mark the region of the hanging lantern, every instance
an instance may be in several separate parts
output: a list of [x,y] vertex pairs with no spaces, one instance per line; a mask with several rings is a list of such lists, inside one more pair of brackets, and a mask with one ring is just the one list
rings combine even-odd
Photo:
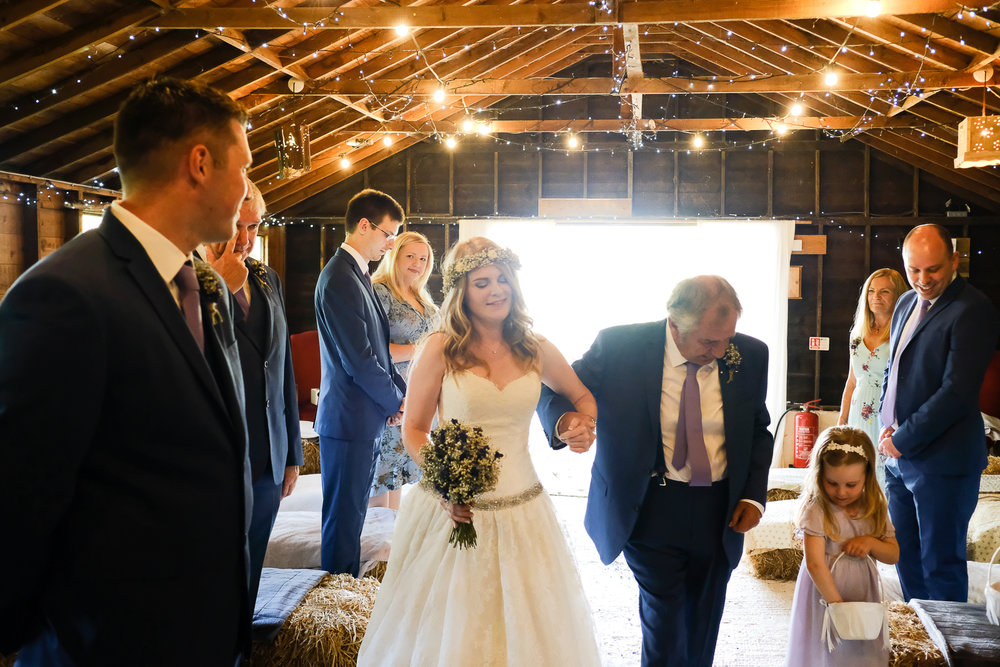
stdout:
[[295,177],[311,169],[310,133],[307,125],[292,121],[275,129],[275,145],[278,155],[279,178],[284,179]]
[[956,168],[984,167],[1000,164],[1000,116],[986,115],[986,102],[987,82],[993,75],[993,68],[988,66],[972,73],[975,79],[984,84],[983,93],[983,116],[967,117],[960,122],[958,129],[958,152],[954,164]]

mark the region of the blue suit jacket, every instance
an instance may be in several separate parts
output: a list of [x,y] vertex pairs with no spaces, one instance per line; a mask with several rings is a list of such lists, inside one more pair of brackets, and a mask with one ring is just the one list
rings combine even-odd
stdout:
[[912,290],[900,297],[896,305],[891,326],[890,348],[892,352],[883,383],[883,396],[893,364],[899,364],[896,403],[897,428],[891,439],[902,456],[897,460],[901,474],[930,471],[940,474],[970,474],[979,472],[986,466],[986,447],[983,423],[978,405],[979,394],[986,370],[997,343],[999,325],[996,311],[989,299],[958,275],[927,312],[900,355],[895,354],[899,336],[918,299]]
[[322,271],[315,290],[315,308],[320,342],[321,364],[321,385],[314,429],[321,436],[352,441],[375,441],[382,432],[387,418],[400,410],[406,383],[393,366],[389,352],[389,327],[386,315],[380,303],[366,283],[363,272],[348,252],[340,247]]
[[[621,553],[634,528],[656,464],[657,450],[662,444],[660,421],[660,402],[667,322],[663,321],[620,326],[601,331],[585,356],[573,364],[576,373],[598,401],[597,443],[585,520],[586,527],[605,565],[611,563]],[[758,340],[738,333],[733,340],[743,358],[730,383],[728,370],[720,359],[719,372],[725,420],[725,443],[728,465],[729,515],[742,497],[765,504],[767,474],[774,440],[766,428],[770,420],[765,404],[768,353],[765,345]],[[538,411],[548,434],[561,414],[574,408],[563,398],[544,387]],[[743,537],[726,526],[722,539],[730,565],[734,568],[741,555]],[[664,528],[670,527],[670,517],[664,517]]]
[[0,303],[0,469],[8,473],[0,489],[0,529],[8,547],[0,550],[0,654],[27,642],[55,644],[81,664],[186,664],[193,654],[210,664],[232,664],[239,628],[249,649],[246,534],[250,511],[249,465],[246,455],[242,380],[231,314],[232,298],[220,277],[217,297],[201,292],[206,354],[200,352],[170,291],[136,238],[108,211],[99,229],[79,235],[21,276]]
[[[254,451],[268,452],[274,484],[282,484],[286,466],[302,465],[303,461],[296,388],[282,286],[277,274],[269,267],[249,257],[246,261],[255,298],[250,308],[262,308],[265,321],[266,341],[257,341],[247,321],[240,319],[235,326],[247,396],[256,395],[262,386],[264,403],[260,405],[247,405],[247,420],[252,461]],[[264,275],[260,276],[254,271],[262,271]]]

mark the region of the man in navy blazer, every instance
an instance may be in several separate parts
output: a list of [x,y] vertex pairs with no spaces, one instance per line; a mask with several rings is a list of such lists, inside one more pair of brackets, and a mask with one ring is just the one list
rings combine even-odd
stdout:
[[[769,418],[765,403],[768,351],[762,342],[734,331],[742,307],[730,284],[718,276],[700,276],[679,282],[668,300],[668,320],[614,327],[601,331],[589,351],[572,366],[598,402],[597,446],[584,524],[605,564],[611,564],[623,550],[639,586],[643,665],[712,665],[729,576],[741,557],[743,533],[758,523],[763,511],[773,439],[767,429]],[[703,441],[701,457],[707,453],[711,479],[698,479],[690,450],[686,460],[674,460],[682,388],[690,368],[699,388]],[[566,400],[543,387],[538,413],[548,432],[570,432],[584,423]]]
[[230,238],[246,186],[244,173],[251,161],[243,110],[224,94],[191,82],[163,79],[140,84],[122,106],[116,120],[114,147],[125,197],[110,207],[99,229],[81,234],[22,274],[0,302],[0,469],[6,473],[0,492],[0,578],[0,654],[19,650],[18,665],[231,665],[250,651],[246,535],[250,506],[242,385],[229,291],[206,263],[190,259],[196,245]]
[[947,229],[938,225],[921,225],[910,231],[903,243],[903,266],[913,290],[898,298],[891,325],[890,358],[883,385],[879,450],[886,456],[886,489],[901,556],[897,568],[904,598],[967,601],[966,541],[969,521],[978,501],[979,479],[988,459],[983,424],[978,405],[980,389],[1000,332],[996,310],[989,300],[957,274],[959,258]]
[[206,248],[209,261],[225,280],[240,307],[242,317],[237,318],[236,329],[246,400],[246,417],[253,488],[253,511],[249,533],[250,565],[250,600],[255,601],[267,546],[281,499],[290,494],[295,486],[303,459],[296,389],[282,286],[274,270],[250,256],[266,209],[262,194],[255,184],[248,182],[248,193],[241,208],[235,236],[227,243],[213,244]]
[[405,213],[396,201],[386,194],[369,188],[355,195],[348,203],[345,219],[346,240],[321,272],[314,295],[321,354],[321,384],[314,428],[319,435],[323,494],[321,542],[321,567],[330,572],[358,575],[360,564],[360,539],[368,504],[368,497],[377,464],[379,437],[386,423],[399,424],[406,383],[393,366],[389,351],[389,327],[387,317],[373,290],[367,266],[391,248]]

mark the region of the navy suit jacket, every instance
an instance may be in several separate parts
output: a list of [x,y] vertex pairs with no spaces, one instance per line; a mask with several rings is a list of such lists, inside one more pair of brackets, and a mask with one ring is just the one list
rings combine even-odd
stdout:
[[[283,292],[279,277],[271,268],[256,260],[249,258],[245,262],[249,271],[248,277],[254,297],[250,309],[261,308],[264,321],[265,340],[259,340],[250,327],[250,322],[240,317],[236,324],[236,333],[248,401],[247,420],[252,461],[261,458],[269,460],[274,484],[283,483],[285,467],[303,464],[297,396]],[[264,400],[258,405],[249,405],[250,395]],[[254,482],[259,477],[258,471],[254,470]]]
[[897,460],[901,473],[971,474],[980,472],[986,465],[986,445],[983,423],[978,404],[980,391],[987,368],[997,343],[999,326],[996,310],[988,298],[958,275],[923,317],[901,355],[896,353],[899,336],[918,299],[912,290],[901,296],[896,304],[891,325],[890,349],[892,353],[883,384],[883,396],[893,364],[899,364],[895,411],[898,427],[891,439],[902,456]]
[[399,411],[405,391],[405,382],[393,366],[389,352],[389,324],[384,310],[365,279],[362,270],[346,250],[339,248],[321,272],[315,291],[315,307],[320,342],[321,364],[321,385],[314,429],[321,436],[352,441],[375,441],[381,434],[387,418]]
[[240,367],[231,314],[232,298],[221,279],[215,296],[201,290],[206,350],[202,355],[169,289],[138,241],[108,210],[98,230],[81,234],[23,274],[0,302],[0,468],[6,475],[0,487],[0,530],[6,546],[0,550],[0,654],[25,644],[55,646],[82,664],[186,664],[196,655],[207,664],[232,664],[237,648],[249,649],[246,536],[251,502]]
[[[657,462],[657,448],[662,448],[660,405],[667,322],[662,321],[613,327],[600,332],[588,352],[572,366],[596,399],[598,408],[596,452],[584,524],[605,564],[611,563],[621,553],[634,528]],[[725,423],[725,443],[728,465],[728,515],[732,514],[739,499],[747,498],[765,504],[767,475],[774,440],[766,428],[770,420],[765,404],[768,350],[761,341],[738,333],[733,340],[743,359],[731,377],[723,361],[718,362]],[[543,386],[538,413],[549,434],[560,415],[573,407],[567,400]],[[736,566],[742,551],[742,536],[726,526],[722,539],[731,568]],[[671,517],[664,517],[664,525],[668,530]]]

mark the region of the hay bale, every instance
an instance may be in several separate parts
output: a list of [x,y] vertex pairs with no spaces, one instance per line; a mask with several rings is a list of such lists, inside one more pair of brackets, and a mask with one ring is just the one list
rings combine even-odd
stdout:
[[310,667],[316,665],[335,667],[355,665],[362,639],[365,633],[380,582],[370,577],[356,579],[347,574],[326,575],[307,595],[286,621],[273,643],[255,643],[251,663],[255,667]]
[[902,602],[895,601],[888,604],[891,647],[890,652],[889,667],[920,667],[946,665],[946,661],[940,651],[934,644],[916,613],[910,606]]
[[787,581],[793,581],[797,578],[804,552],[800,549],[774,549],[772,550],[761,550],[747,555],[753,575],[759,579]]
[[387,561],[378,561],[362,576],[373,578],[382,583],[387,567]]
[[988,456],[988,463],[982,474],[987,475],[996,475],[1000,474],[1000,456]]
[[781,488],[772,488],[767,490],[766,495],[766,501],[771,502],[785,500],[790,500],[797,499],[800,494],[798,490],[785,489]]
[[320,474],[320,457],[318,439],[310,439],[302,438],[302,445],[304,462],[299,471],[299,475],[316,474]]

